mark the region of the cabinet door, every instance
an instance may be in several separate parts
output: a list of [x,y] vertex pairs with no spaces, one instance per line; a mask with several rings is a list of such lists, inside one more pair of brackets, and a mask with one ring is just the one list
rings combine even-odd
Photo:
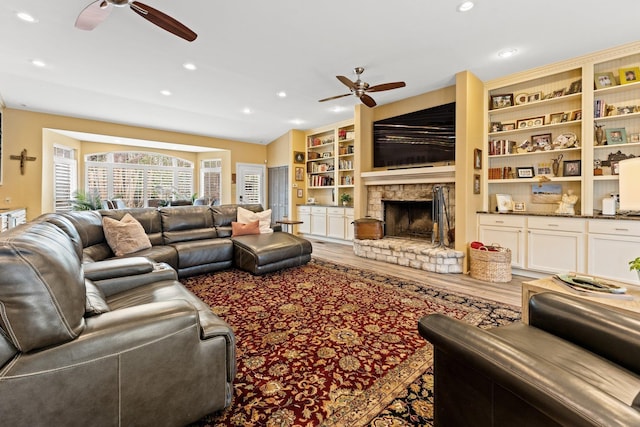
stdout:
[[527,269],[550,273],[585,272],[585,250],[584,246],[585,240],[583,233],[557,231],[555,230],[543,230],[533,229],[528,232]]
[[524,234],[522,228],[491,226],[479,226],[478,240],[487,244],[498,244],[511,250],[512,264],[513,267],[524,268]]
[[595,234],[589,234],[588,240],[589,250],[588,274],[636,284],[638,283],[638,274],[634,271],[630,271],[628,262],[635,257],[640,247],[640,237],[634,236]]
[[351,242],[354,238],[354,224],[353,226],[354,218],[354,209],[352,208],[349,208],[345,209],[345,239],[347,240],[351,240]]
[[326,208],[320,207],[311,207],[311,234],[326,236],[327,232],[327,219]]
[[311,219],[310,208],[306,207],[299,207],[297,211],[297,219],[303,222],[298,225],[298,233],[309,234],[311,231]]
[[330,237],[340,239],[345,239],[345,220],[344,215],[329,214],[327,217],[327,236]]

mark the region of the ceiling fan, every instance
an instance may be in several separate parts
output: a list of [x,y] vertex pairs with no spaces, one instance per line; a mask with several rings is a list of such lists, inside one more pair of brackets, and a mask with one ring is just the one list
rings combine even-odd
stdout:
[[359,98],[366,106],[371,107],[377,106],[375,100],[366,93],[371,92],[377,92],[399,88],[406,86],[405,82],[396,82],[380,84],[371,86],[366,82],[361,81],[360,76],[364,71],[364,67],[356,67],[354,71],[357,77],[356,81],[354,82],[344,76],[336,76],[336,78],[349,88],[352,92],[345,94],[331,97],[319,100],[319,102],[322,102],[348,96],[352,94]]
[[128,5],[134,12],[163,29],[190,42],[197,38],[197,34],[184,25],[173,18],[158,10],[137,1],[129,0],[97,0],[90,4],[84,9],[80,13],[75,23],[75,27],[87,31],[92,30],[109,16],[114,7],[124,7]]

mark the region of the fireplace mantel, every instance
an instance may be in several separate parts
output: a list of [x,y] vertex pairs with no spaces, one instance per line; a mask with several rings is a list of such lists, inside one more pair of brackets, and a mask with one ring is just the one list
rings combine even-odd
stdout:
[[434,167],[412,168],[370,172],[361,172],[361,178],[365,186],[374,185],[412,184],[433,183],[442,183],[455,182],[455,166],[438,166]]

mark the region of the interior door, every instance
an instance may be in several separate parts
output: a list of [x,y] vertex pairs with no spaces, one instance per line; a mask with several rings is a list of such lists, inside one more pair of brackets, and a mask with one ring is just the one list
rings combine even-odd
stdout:
[[268,192],[267,196],[269,201],[269,206],[272,210],[272,217],[273,221],[278,221],[288,215],[289,206],[288,181],[288,166],[281,166],[268,169]]
[[266,169],[264,165],[256,164],[236,163],[237,186],[236,191],[236,202],[239,204],[262,204],[263,208],[265,207],[265,177]]

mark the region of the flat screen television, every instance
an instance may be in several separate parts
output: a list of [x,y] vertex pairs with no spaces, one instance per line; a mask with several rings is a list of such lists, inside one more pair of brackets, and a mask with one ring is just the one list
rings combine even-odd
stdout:
[[390,118],[373,122],[373,167],[399,168],[408,167],[418,167],[430,165],[451,163],[455,161],[455,102],[438,106]]

